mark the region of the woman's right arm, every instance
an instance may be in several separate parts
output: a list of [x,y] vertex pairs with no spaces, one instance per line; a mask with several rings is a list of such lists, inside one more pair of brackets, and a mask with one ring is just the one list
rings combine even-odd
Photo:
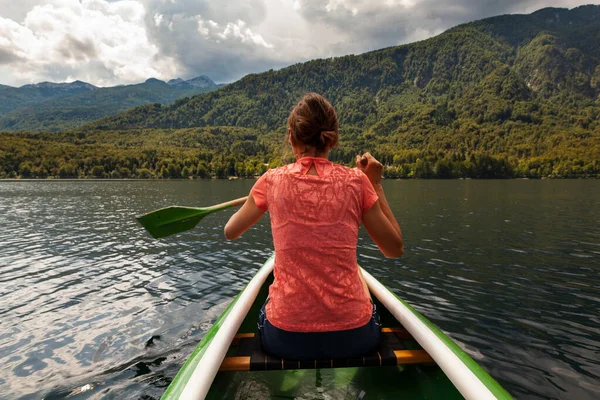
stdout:
[[367,152],[362,157],[358,156],[356,164],[357,168],[363,171],[373,185],[379,199],[373,205],[373,206],[363,213],[362,221],[368,233],[383,254],[389,258],[393,258],[400,257],[404,252],[403,242],[401,229],[388,204],[381,182],[383,166]]

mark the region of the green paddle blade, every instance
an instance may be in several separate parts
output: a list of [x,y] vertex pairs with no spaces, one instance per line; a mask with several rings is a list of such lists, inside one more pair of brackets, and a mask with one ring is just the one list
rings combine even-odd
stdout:
[[208,209],[176,206],[172,206],[151,212],[136,218],[140,223],[150,234],[154,238],[161,238],[192,229],[207,215],[217,210],[209,208]]
[[224,210],[236,206],[240,206],[244,204],[248,196],[204,208],[172,206],[154,211],[141,216],[136,217],[142,226],[155,238],[161,238],[194,228],[205,216],[214,212]]

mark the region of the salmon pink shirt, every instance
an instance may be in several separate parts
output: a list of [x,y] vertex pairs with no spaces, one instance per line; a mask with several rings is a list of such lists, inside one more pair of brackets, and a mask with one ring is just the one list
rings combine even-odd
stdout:
[[[323,158],[304,157],[292,164],[269,170],[256,183],[251,192],[256,204],[261,210],[269,210],[275,251],[274,281],[269,290],[269,301],[266,307],[267,319],[276,327],[291,332],[323,332],[353,329],[368,324],[372,314],[372,305],[359,276],[356,254],[359,227],[363,213],[379,199],[367,176],[362,171],[335,164]],[[318,176],[306,174],[314,164]]]

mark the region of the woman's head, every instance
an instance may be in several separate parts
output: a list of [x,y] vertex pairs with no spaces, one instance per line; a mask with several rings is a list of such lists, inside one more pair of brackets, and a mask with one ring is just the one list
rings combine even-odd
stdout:
[[324,98],[320,95],[315,93],[308,93],[302,97],[298,104],[293,109],[288,119],[288,133],[289,139],[293,147],[301,149],[305,154],[314,150],[315,155],[324,153],[337,145],[339,139],[338,128],[338,120],[337,115],[332,105]]

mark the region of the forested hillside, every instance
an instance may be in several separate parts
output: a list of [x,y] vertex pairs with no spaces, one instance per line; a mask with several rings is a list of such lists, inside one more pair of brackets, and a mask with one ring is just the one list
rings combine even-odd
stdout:
[[[126,165],[134,177],[137,168],[147,168],[153,177],[168,177],[160,166],[151,168],[138,156],[151,147],[152,138],[168,136],[175,141],[177,136],[214,129],[224,132],[245,127],[243,137],[229,136],[215,146],[202,141],[194,148],[171,146],[172,153],[166,154],[173,171],[203,161],[210,175],[219,175],[221,163],[225,163],[227,175],[248,175],[246,163],[277,165],[282,162],[281,144],[289,111],[305,91],[318,91],[331,100],[340,115],[341,144],[332,155],[333,160],[349,163],[358,152],[370,150],[385,163],[387,177],[479,177],[591,177],[600,175],[600,6],[586,6],[573,9],[544,9],[529,15],[501,16],[458,26],[429,40],[353,56],[316,60],[282,69],[248,76],[217,91],[176,101],[171,105],[151,104],[86,125],[79,136],[112,138],[114,147],[122,150],[120,165]],[[38,148],[43,154],[53,137],[11,136],[10,141],[26,152]],[[18,169],[19,160],[13,157],[10,164],[4,163],[5,176],[23,175]],[[115,169],[105,164],[99,151],[94,157],[103,168],[103,176],[110,176]],[[79,161],[77,176],[90,176],[90,169]],[[144,138],[142,147],[129,146],[130,136]],[[63,136],[70,146],[78,146],[77,141],[69,141]],[[60,170],[60,158],[53,171]],[[69,157],[63,156],[63,162],[71,162]]]
[[0,87],[0,131],[39,131],[52,132],[75,129],[86,123],[148,103],[170,104],[177,99],[212,91],[221,87],[205,76],[201,76],[190,80],[175,79],[166,83],[155,78],[139,84],[100,88],[78,81],[66,84],[59,84],[46,82],[34,85],[26,85],[19,88]]

